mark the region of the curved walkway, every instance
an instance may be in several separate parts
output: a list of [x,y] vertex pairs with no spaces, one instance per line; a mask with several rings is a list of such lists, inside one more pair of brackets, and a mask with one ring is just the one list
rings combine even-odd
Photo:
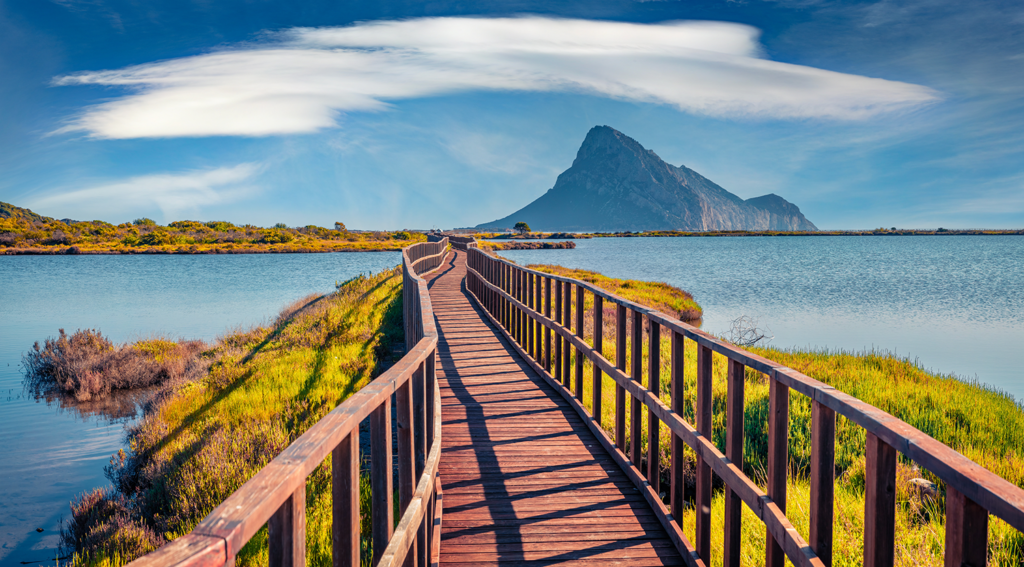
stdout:
[[680,565],[685,564],[647,503],[570,406],[543,378],[526,365],[476,306],[464,285],[466,252],[456,252],[428,280],[439,335],[437,372],[442,398],[442,455],[440,467],[444,506],[440,563],[454,565]]

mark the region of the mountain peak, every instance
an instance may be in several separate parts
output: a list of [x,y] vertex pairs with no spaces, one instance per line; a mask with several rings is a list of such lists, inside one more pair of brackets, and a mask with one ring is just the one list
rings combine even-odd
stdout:
[[645,149],[639,142],[609,126],[595,126],[587,134],[571,167],[558,176],[554,187],[536,200],[511,216],[478,226],[478,228],[510,228],[517,222],[526,222],[535,229],[548,231],[725,230],[818,230],[799,211],[796,206],[775,195],[768,195],[745,201],[692,170],[667,164],[653,151]]

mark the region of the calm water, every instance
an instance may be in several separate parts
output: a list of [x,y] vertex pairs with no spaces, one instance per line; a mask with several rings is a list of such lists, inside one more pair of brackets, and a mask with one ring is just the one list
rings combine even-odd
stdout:
[[774,334],[773,347],[823,347],[848,350],[881,349],[918,359],[925,368],[977,379],[1024,399],[1024,372],[1018,358],[1024,346],[1024,238],[1017,236],[895,237],[853,237],[608,238],[576,241],[576,250],[508,251],[501,253],[519,263],[546,263],[599,271],[609,276],[669,282],[691,292],[704,309],[703,329],[716,334],[726,334],[732,320],[746,314],[756,318]]
[[[733,318],[750,314],[773,331],[775,346],[883,349],[918,358],[924,366],[947,373],[976,378],[1024,398],[1024,375],[1013,359],[1024,339],[1024,237],[967,237],[614,238],[577,241],[576,250],[510,251],[504,254],[520,263],[541,262],[597,270],[611,276],[666,281],[691,291],[705,309],[704,329],[723,334]],[[68,514],[68,501],[81,492],[107,484],[101,469],[122,443],[124,421],[26,399],[22,394],[21,354],[35,342],[56,334],[58,329],[97,328],[118,342],[155,334],[211,339],[233,327],[263,323],[287,303],[309,293],[331,291],[336,281],[399,264],[399,253],[285,255],[0,257],[0,456],[0,566],[53,559],[60,519]]]
[[68,256],[0,257],[0,456],[0,566],[17,565],[30,561],[51,561],[55,556],[60,520],[69,514],[69,501],[79,493],[108,484],[102,471],[111,454],[122,446],[125,420],[49,405],[23,396],[20,357],[35,342],[57,334],[58,329],[96,328],[117,342],[158,334],[174,337],[212,339],[233,327],[255,325],[273,317],[285,304],[311,293],[331,291],[335,283],[365,272],[375,272],[400,264],[399,252],[376,253],[268,255],[132,256]]

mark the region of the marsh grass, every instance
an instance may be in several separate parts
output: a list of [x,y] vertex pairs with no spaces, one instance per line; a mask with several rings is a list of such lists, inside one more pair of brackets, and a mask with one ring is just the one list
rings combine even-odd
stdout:
[[[982,384],[924,370],[917,362],[884,351],[859,352],[763,348],[749,348],[753,352],[783,364],[867,402],[903,420],[1016,485],[1024,488],[1024,409],[1012,396]],[[901,455],[898,467],[897,565],[942,565],[944,544],[944,487],[939,479]],[[835,566],[862,564],[865,431],[838,415],[836,435],[836,521],[834,529]],[[811,404],[807,398],[791,390],[789,452],[790,479],[788,516],[806,540],[808,529]],[[764,489],[767,464],[768,377],[748,368],[745,375],[744,473]],[[581,271],[531,265],[536,270],[582,279],[627,299],[664,311],[686,293],[665,284],[638,285]],[[993,516],[989,528],[989,562],[995,565],[1019,565],[1024,563],[1024,536]],[[724,452],[727,366],[725,357],[714,353],[712,387],[713,409],[713,442]],[[688,339],[684,341],[682,417],[694,425],[697,346]],[[765,528],[744,506],[743,551],[745,565],[764,562]],[[693,537],[693,501],[695,490],[695,457],[689,449],[684,452],[685,496],[691,506],[684,515],[684,532]],[[605,375],[601,383],[601,426],[614,438],[615,384]],[[663,331],[660,346],[660,398],[670,407],[671,337]],[[603,356],[615,363],[615,308],[606,301],[603,314]],[[715,477],[715,494],[712,509],[712,549],[721,550],[723,505],[721,480]],[[670,436],[664,425],[659,432],[661,487],[667,503]],[[592,411],[593,365],[584,357],[583,404]],[[627,448],[634,442],[641,443],[646,456],[649,436],[646,415],[640,433],[628,430],[630,406],[627,402]],[[588,292],[585,303],[583,340],[593,346],[593,297]],[[649,323],[644,319],[643,384],[649,387],[647,372],[651,348],[647,341]],[[937,484],[937,496],[923,495],[918,478]],[[632,318],[626,324],[627,353],[631,352]],[[575,297],[571,307],[573,328],[576,320]],[[712,565],[721,565],[721,555],[713,556]],[[575,374],[575,351],[570,366]]]
[[[339,285],[336,293],[309,296],[285,308],[271,325],[229,332],[208,352],[211,362],[207,374],[162,397],[128,434],[128,449],[113,456],[106,471],[114,490],[87,493],[72,504],[72,517],[63,530],[62,543],[80,565],[121,565],[191,531],[198,522],[311,426],[395,361],[394,346],[402,343],[401,272],[395,269],[366,277],[358,277]],[[331,564],[330,458],[306,479],[308,565]],[[236,566],[262,565],[267,563],[267,539],[265,527],[238,554]],[[369,484],[365,478],[361,486],[364,535],[369,536]],[[170,349],[165,343],[150,342],[137,348],[158,357]],[[369,537],[363,541],[364,558],[370,557]]]

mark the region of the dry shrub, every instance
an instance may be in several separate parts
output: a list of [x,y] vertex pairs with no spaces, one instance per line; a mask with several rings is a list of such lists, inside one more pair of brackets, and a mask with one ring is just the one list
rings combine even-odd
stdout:
[[70,335],[60,328],[58,337],[45,339],[43,347],[36,341],[32,350],[23,356],[23,363],[26,369],[26,386],[38,397],[73,398],[81,402],[106,395],[113,391],[182,383],[200,378],[205,372],[206,364],[201,355],[207,346],[201,341],[189,341],[173,342],[160,339],[142,341],[136,345],[115,345],[97,330],[91,329],[79,330]]
[[138,557],[156,549],[165,543],[164,538],[138,520],[138,515],[132,513],[128,500],[103,487],[84,494],[71,503],[71,517],[61,528],[61,548],[70,554],[75,553],[80,563],[89,564],[91,559],[101,557]]

